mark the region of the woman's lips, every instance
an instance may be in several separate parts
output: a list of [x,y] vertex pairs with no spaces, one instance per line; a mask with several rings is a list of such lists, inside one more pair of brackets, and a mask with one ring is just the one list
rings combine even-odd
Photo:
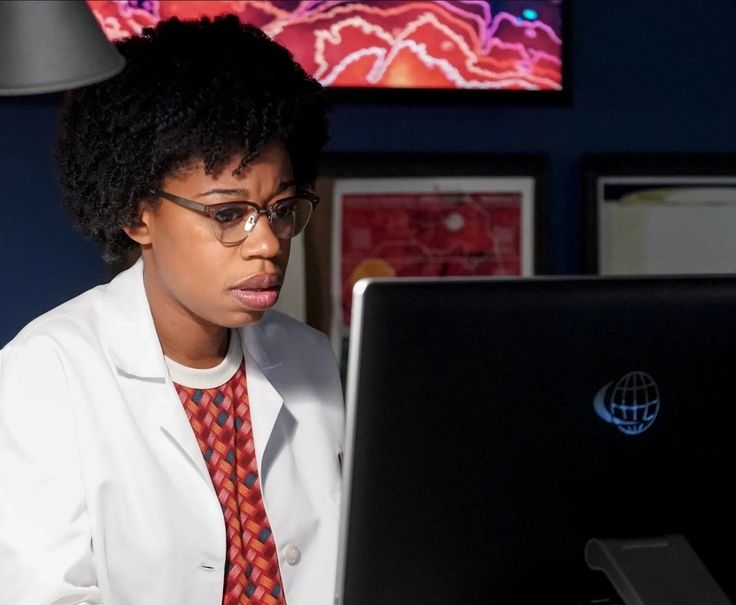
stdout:
[[253,275],[249,277],[235,287],[230,289],[231,294],[244,306],[249,309],[258,310],[264,310],[273,306],[278,299],[282,281],[281,275],[269,273]]
[[235,286],[234,289],[251,290],[258,290],[276,287],[280,287],[282,282],[282,275],[278,273],[258,273],[250,276]]
[[230,291],[235,298],[246,307],[250,309],[263,310],[270,308],[277,302],[280,288],[276,287],[265,289],[232,289]]

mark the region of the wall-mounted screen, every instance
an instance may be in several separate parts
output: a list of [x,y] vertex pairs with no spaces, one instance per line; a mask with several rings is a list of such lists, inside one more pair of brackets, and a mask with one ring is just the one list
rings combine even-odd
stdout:
[[242,21],[254,24],[288,48],[303,67],[332,91],[346,92],[363,100],[397,99],[397,94],[416,100],[446,97],[449,92],[456,99],[482,98],[488,100],[507,98],[524,99],[560,99],[567,94],[568,80],[564,49],[566,21],[564,0],[345,1],[265,1],[87,0],[110,40],[114,40],[135,33],[173,15],[186,20],[228,13],[237,14]]

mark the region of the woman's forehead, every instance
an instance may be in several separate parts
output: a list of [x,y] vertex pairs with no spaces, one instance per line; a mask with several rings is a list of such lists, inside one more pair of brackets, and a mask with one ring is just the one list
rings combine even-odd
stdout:
[[272,162],[276,161],[281,164],[287,164],[291,169],[291,158],[286,145],[281,140],[277,139],[268,143],[256,151],[244,150],[240,149],[228,152],[223,151],[222,157],[216,157],[215,162],[208,167],[204,156],[196,153],[187,158],[182,158],[174,161],[165,177],[176,178],[194,171],[211,175],[216,178],[226,171],[232,172],[238,175],[246,171],[249,166],[260,161]]
[[186,163],[182,163],[177,169],[164,178],[164,186],[174,183],[186,185],[195,189],[209,189],[216,188],[248,191],[246,190],[274,187],[293,180],[293,172],[288,153],[282,144],[274,143],[265,147],[247,164],[241,168],[243,153],[234,154],[224,163],[208,173],[203,158],[194,158]]

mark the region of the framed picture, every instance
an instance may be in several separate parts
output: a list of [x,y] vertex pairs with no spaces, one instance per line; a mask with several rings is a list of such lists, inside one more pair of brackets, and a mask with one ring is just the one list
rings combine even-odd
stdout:
[[87,0],[108,37],[115,40],[134,34],[172,16],[188,19],[232,13],[245,23],[252,24],[289,49],[304,69],[323,84],[336,101],[407,103],[436,103],[569,104],[569,0],[482,0],[470,2],[464,0],[410,2],[391,0],[289,2],[273,1],[247,2],[228,0]]
[[584,158],[584,175],[587,201],[586,206],[586,264],[588,272],[603,275],[719,274],[736,272],[736,154],[597,154]]
[[351,314],[352,286],[362,277],[391,276],[416,276],[533,275],[543,272],[541,213],[546,159],[538,155],[452,154],[387,154],[331,154],[324,158],[318,189],[321,203],[306,238],[308,264],[307,279],[307,318],[309,323],[329,334],[338,356],[345,354]]

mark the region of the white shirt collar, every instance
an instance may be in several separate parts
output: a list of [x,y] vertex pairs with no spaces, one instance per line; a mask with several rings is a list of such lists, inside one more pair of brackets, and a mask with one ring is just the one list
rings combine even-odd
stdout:
[[243,351],[238,330],[230,330],[229,344],[227,354],[221,363],[214,367],[205,369],[195,369],[181,364],[165,356],[165,362],[172,381],[178,384],[189,388],[202,389],[216,388],[226,383],[237,371],[243,360]]

